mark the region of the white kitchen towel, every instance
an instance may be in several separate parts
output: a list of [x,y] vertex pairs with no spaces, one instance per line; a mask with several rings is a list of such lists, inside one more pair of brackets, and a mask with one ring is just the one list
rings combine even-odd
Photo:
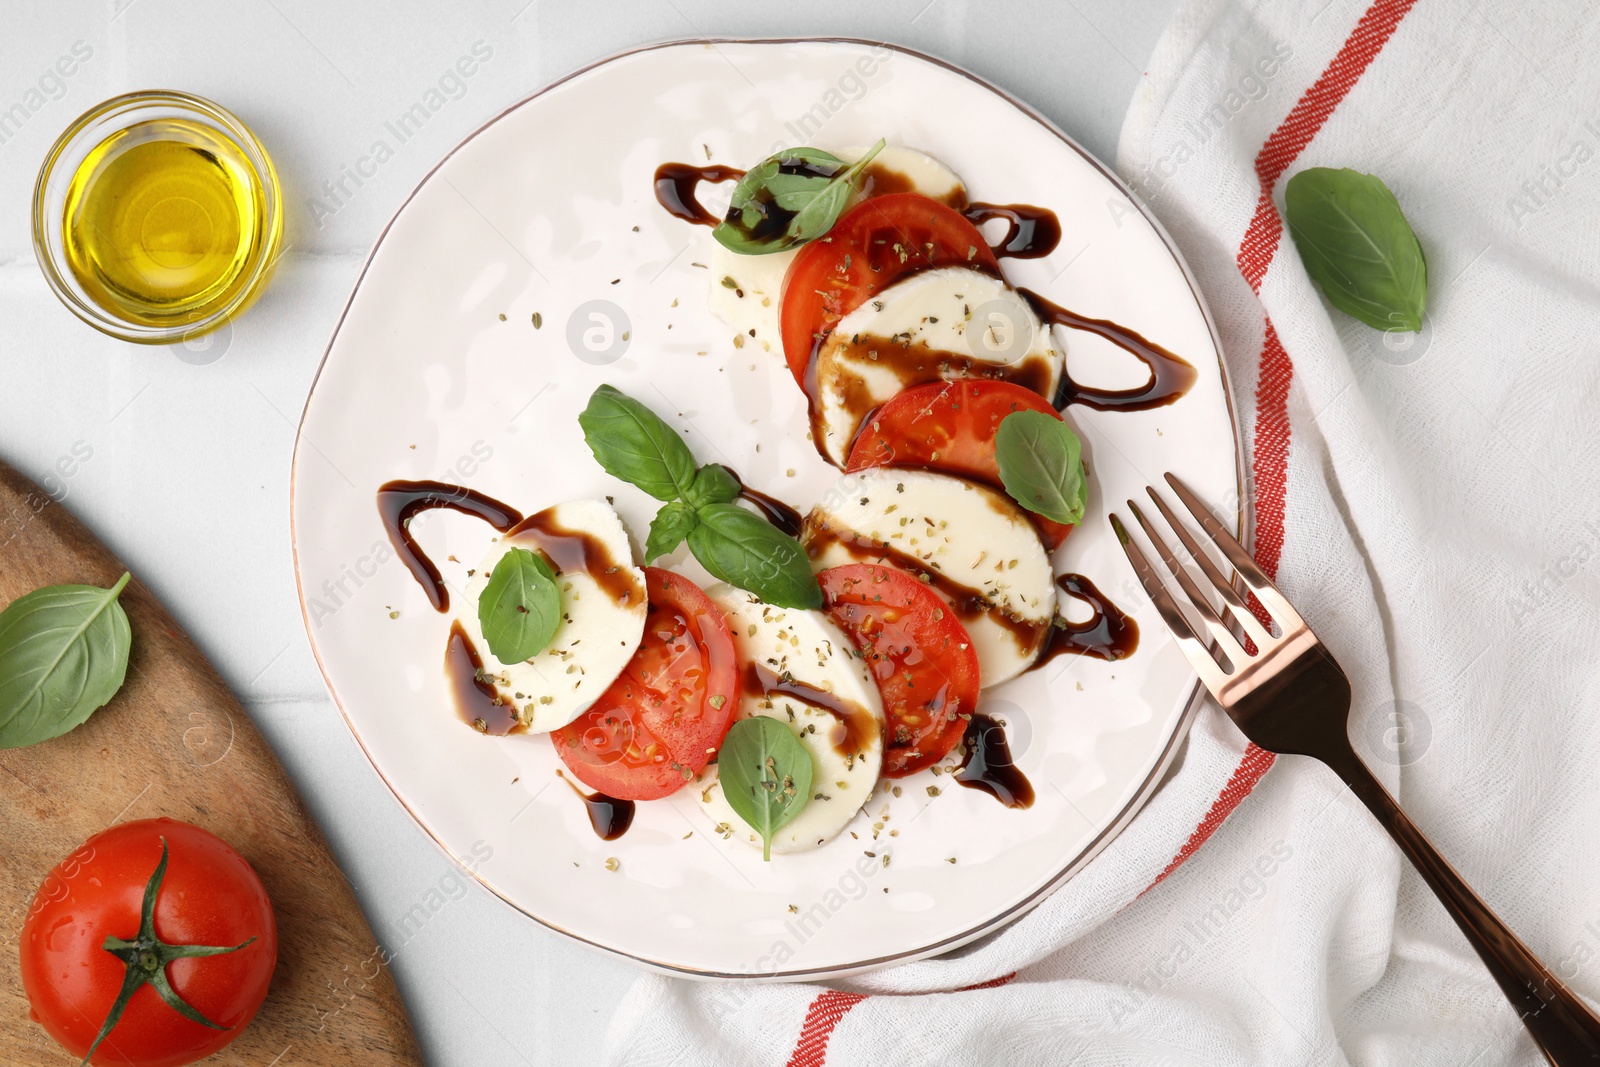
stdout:
[[[1354,686],[1355,743],[1440,848],[1525,940],[1582,994],[1600,994],[1600,656],[1600,65],[1594,62],[1600,22],[1580,4],[1387,0],[1193,0],[1164,34],[1125,121],[1117,168],[1169,229],[1197,274],[1225,344],[1257,506],[1257,554],[1347,669]],[[1018,923],[965,951],[835,984],[741,987],[642,977],[617,1012],[607,1050],[612,1064],[858,1066],[929,1064],[1490,1065],[1543,1062],[1469,946],[1365,811],[1320,764],[1251,750],[1214,707],[1201,714],[1184,765],[1136,821],[1077,878]],[[1420,335],[1383,335],[1332,310],[1310,282],[1280,218],[1286,179],[1307,166],[1349,167],[1377,175],[1396,193],[1429,261],[1429,321]]]

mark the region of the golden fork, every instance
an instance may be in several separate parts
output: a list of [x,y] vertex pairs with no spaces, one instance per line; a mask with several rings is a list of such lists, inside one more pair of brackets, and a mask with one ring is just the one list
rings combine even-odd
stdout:
[[[1164,479],[1276,626],[1278,635],[1271,633],[1154,487],[1147,487],[1150,498],[1209,585],[1204,591],[1133,499],[1126,503],[1203,624],[1206,638],[1197,635],[1144,552],[1115,513],[1109,519],[1141,583],[1209,691],[1248,739],[1269,752],[1311,756],[1329,766],[1368,808],[1424,878],[1483,961],[1547,1059],[1558,1067],[1600,1064],[1600,1019],[1517,938],[1436,850],[1357,755],[1347,737],[1351,690],[1344,671],[1294,608],[1206,506],[1182,481],[1168,472]],[[1254,646],[1248,652],[1240,633]]]

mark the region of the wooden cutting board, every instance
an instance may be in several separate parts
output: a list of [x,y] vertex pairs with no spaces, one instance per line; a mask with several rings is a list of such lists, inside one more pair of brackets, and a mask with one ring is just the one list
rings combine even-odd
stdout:
[[[76,1063],[31,1019],[19,976],[19,931],[36,890],[49,871],[91,835],[116,823],[163,815],[205,827],[237,848],[259,874],[274,905],[279,931],[279,958],[268,997],[250,1027],[206,1064],[313,1067],[422,1064],[410,1024],[378,945],[346,881],[275,757],[220,677],[135,574],[121,597],[134,633],[130,665],[123,689],[85,724],[59,738],[23,749],[0,750],[0,1049],[5,1063],[43,1067]],[[10,467],[0,464],[0,606],[41,585],[79,583],[110,587],[125,569],[67,510]]]

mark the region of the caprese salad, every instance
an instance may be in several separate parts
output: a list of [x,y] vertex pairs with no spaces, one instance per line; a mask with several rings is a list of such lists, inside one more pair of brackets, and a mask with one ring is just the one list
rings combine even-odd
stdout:
[[[379,494],[391,539],[441,611],[450,609],[443,583],[405,529],[420,509],[445,506],[480,516],[502,532],[471,576],[446,659],[479,712],[462,715],[483,734],[548,734],[569,775],[616,802],[649,801],[691,789],[716,832],[775,853],[815,848],[844,831],[881,783],[930,769],[951,773],[986,742],[973,734],[979,694],[1064,651],[1119,658],[1135,648],[1138,630],[1079,575],[1056,575],[1051,556],[1083,516],[1088,480],[1079,440],[1057,408],[1075,400],[1106,408],[1152,406],[1182,395],[1186,363],[1117,325],[1068,313],[1005,281],[999,258],[1045,254],[1060,232],[1050,214],[1027,206],[971,205],[959,177],[929,156],[879,143],[864,151],[785,150],[746,172],[668,164],[656,173],[657,199],[676,216],[713,226],[711,309],[739,330],[740,343],[779,352],[807,399],[816,450],[844,475],[804,516],[749,488],[725,465],[699,463],[680,435],[645,404],[607,384],[594,392],[578,420],[598,467],[660,503],[637,562],[628,532],[607,498],[564,502],[527,517],[476,492],[436,483],[389,483]],[[1071,383],[1053,325],[1091,329],[1118,342],[1151,367],[1151,382],[1140,390],[1092,391]],[[695,197],[699,182],[737,180],[727,214],[713,215]],[[707,583],[652,565],[683,545],[713,581]],[[1089,623],[1068,623],[1062,607],[1069,596],[1094,607]],[[974,220],[1004,218],[1008,233],[992,247]],[[988,790],[1022,806],[1026,782]]]
[[[510,525],[473,572],[455,627],[473,653],[472,685],[503,712],[472,721],[484,733],[547,733],[571,776],[612,799],[641,802],[695,789],[715,831],[760,843],[766,854],[817,847],[842,831],[884,778],[902,778],[959,754],[983,686],[1012,678],[1038,660],[1050,638],[1058,595],[1044,539],[1008,491],[936,467],[873,466],[848,475],[806,515],[796,536],[739,502],[746,491],[737,475],[719,464],[699,464],[679,435],[647,406],[609,386],[599,388],[578,419],[599,466],[661,502],[643,550],[648,564],[684,545],[716,582],[703,587],[684,575],[636,563],[626,529],[606,500],[561,502]],[[1013,463],[1082,511],[1083,471],[1074,451],[1063,468],[1034,467],[1030,446]]]

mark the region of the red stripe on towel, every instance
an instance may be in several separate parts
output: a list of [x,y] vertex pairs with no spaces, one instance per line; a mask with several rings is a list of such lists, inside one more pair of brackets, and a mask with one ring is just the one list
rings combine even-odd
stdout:
[[[823,1067],[831,1034],[842,1018],[856,1005],[866,999],[866,995],[835,990],[825,990],[816,997],[808,1009],[796,1046],[786,1067]],[[995,978],[951,991],[958,992],[987,989],[1003,986],[1015,979],[1017,973],[1013,972]]]
[[786,1067],[821,1067],[825,1062],[827,1046],[833,1030],[841,1019],[858,1003],[865,999],[867,995],[829,989],[818,994],[808,1009],[794,1050]]

